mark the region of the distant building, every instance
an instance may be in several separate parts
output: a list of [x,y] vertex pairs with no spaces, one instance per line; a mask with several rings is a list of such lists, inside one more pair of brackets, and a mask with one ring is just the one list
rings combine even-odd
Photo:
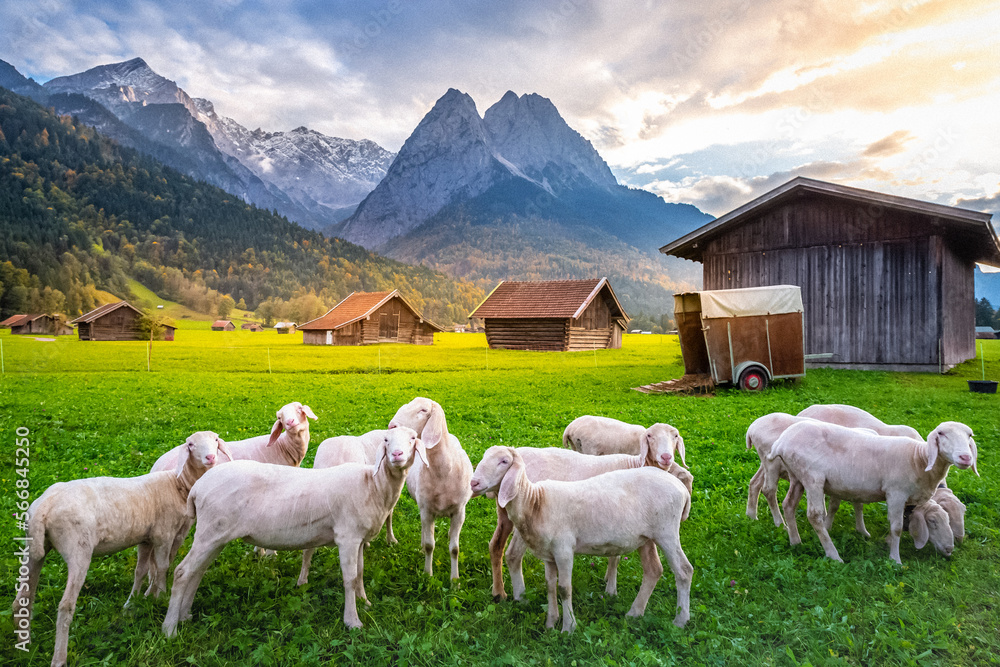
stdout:
[[217,320],[211,324],[211,329],[214,331],[235,331],[236,329],[235,325],[232,321],[228,320]]
[[257,332],[263,331],[263,327],[259,323],[253,322],[248,322],[241,325],[241,330],[246,330],[250,331]]
[[989,326],[977,326],[975,329],[975,339],[997,339],[997,331]]
[[606,278],[585,280],[529,281],[502,281],[468,317],[484,319],[487,339],[490,348],[503,349],[574,351],[621,347],[622,334],[629,319]]
[[141,340],[145,338],[139,330],[139,323],[142,313],[126,301],[122,301],[115,303],[105,304],[77,318],[69,323],[77,325],[79,340],[123,341],[130,340]]
[[294,333],[296,330],[296,323],[292,322],[278,322],[273,327],[277,332],[279,334],[283,334]]
[[441,327],[423,318],[396,290],[366,293],[360,292],[352,293],[324,315],[300,326],[305,344],[322,345],[361,345],[388,342],[424,345],[433,345],[433,333],[443,331]]
[[71,335],[74,331],[73,327],[66,324],[64,316],[43,314],[22,314],[13,316],[0,323],[0,327],[10,327],[12,335],[42,334],[49,335]]
[[800,286],[804,310],[804,345],[807,362],[843,368],[926,371],[945,370],[974,356],[974,269],[976,262],[1000,266],[1000,242],[991,227],[988,214],[798,177],[661,248],[662,253],[703,263],[703,290],[715,290],[788,284]]

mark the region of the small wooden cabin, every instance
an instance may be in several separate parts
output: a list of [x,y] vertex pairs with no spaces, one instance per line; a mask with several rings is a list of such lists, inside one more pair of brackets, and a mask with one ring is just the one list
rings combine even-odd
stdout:
[[295,333],[297,325],[293,322],[278,322],[273,327],[277,332],[279,334],[284,334]]
[[145,339],[139,329],[139,321],[142,315],[140,311],[125,301],[115,303],[105,304],[77,318],[69,323],[77,325],[77,329],[80,340],[122,341]]
[[246,330],[254,332],[258,332],[263,331],[263,327],[259,323],[253,322],[248,322],[241,325],[241,330]]
[[398,289],[390,292],[352,293],[321,317],[301,325],[299,329],[303,331],[303,343],[317,345],[360,345],[386,342],[425,345],[433,345],[433,333],[443,331],[443,328],[425,319],[399,294]]
[[1000,242],[991,227],[989,214],[798,177],[661,248],[662,253],[703,263],[703,290],[717,290],[786,284],[801,286],[805,317],[804,330],[806,363],[854,369],[929,371],[944,370],[975,356],[975,329],[974,270],[976,262],[1000,266]]
[[65,323],[65,319],[61,316],[42,314],[24,314],[12,316],[3,321],[0,326],[10,327],[12,335],[42,334],[47,335],[71,335],[74,331],[73,327]]
[[488,346],[494,349],[577,351],[599,349],[619,349],[629,317],[622,307],[606,278],[582,280],[532,281],[502,281],[468,317],[484,319]]
[[997,338],[997,331],[989,326],[977,326],[975,329],[975,339],[988,339],[992,340]]
[[228,320],[216,320],[211,326],[212,331],[235,331],[236,329],[235,325],[232,321]]
[[163,324],[163,341],[175,341],[175,335],[176,327],[172,325],[168,324]]

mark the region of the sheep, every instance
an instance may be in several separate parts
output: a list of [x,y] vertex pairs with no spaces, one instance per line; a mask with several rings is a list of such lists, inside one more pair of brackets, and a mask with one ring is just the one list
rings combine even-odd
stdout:
[[[610,471],[651,465],[666,470],[685,470],[673,464],[673,442],[660,438],[648,438],[642,437],[640,451],[637,455],[617,454],[594,456],[556,447],[546,448],[518,447],[524,461],[526,473],[530,481],[535,482],[549,479],[564,481],[571,481],[589,478]],[[505,510],[497,505],[497,526],[490,543],[490,553],[493,578],[493,595],[497,598],[506,598],[502,570],[505,543],[513,531],[513,537],[507,551],[507,559],[515,600],[520,600],[525,589],[521,565],[527,546],[514,529]],[[617,568],[619,560],[617,556],[610,556],[606,573],[606,592],[610,595],[616,595]],[[688,472],[685,478],[679,478],[690,494],[693,477]],[[688,516],[686,511],[681,521]]]
[[[326,439],[318,446],[313,463],[313,469],[333,467],[347,463],[358,463],[372,465],[376,463],[379,450],[388,431],[384,430],[374,430],[360,436],[344,435]],[[302,563],[297,585],[301,586],[307,583],[313,549],[305,549],[303,553]],[[389,545],[399,543],[393,534],[392,523],[393,509],[390,509],[386,522],[386,540]]]
[[[233,455],[234,460],[255,460],[260,462],[299,467],[307,452],[310,437],[308,419],[319,419],[309,407],[298,402],[292,402],[279,409],[276,414],[277,418],[269,435],[264,435],[227,443]],[[180,446],[165,453],[154,463],[151,472],[173,469],[180,451]]]
[[434,545],[435,518],[445,516],[450,517],[449,545],[451,565],[450,577],[453,581],[459,578],[458,565],[460,532],[465,519],[465,507],[471,495],[469,484],[473,471],[471,461],[456,437],[449,434],[443,410],[439,404],[427,398],[417,397],[399,408],[389,424],[389,429],[405,426],[418,432],[428,452],[429,466],[412,470],[406,481],[407,489],[418,505],[421,520],[422,546],[425,556],[425,573],[431,576]]
[[965,535],[964,522],[966,507],[955,495],[948,487],[942,484],[935,491],[931,499],[944,509],[948,516],[949,522],[955,541],[962,542]]
[[786,524],[792,546],[801,542],[795,520],[795,510],[804,490],[807,497],[807,516],[817,533],[827,556],[837,561],[841,559],[829,536],[824,494],[830,495],[832,503],[842,499],[864,503],[885,500],[890,524],[889,545],[891,558],[900,564],[899,545],[906,503],[919,505],[930,499],[952,464],[962,469],[972,468],[976,475],[977,451],[972,431],[968,426],[957,422],[944,422],[932,431],[925,442],[905,437],[882,436],[827,423],[813,421],[794,424],[781,435],[766,457],[765,490],[772,490],[776,487],[780,465],[787,469],[792,484],[783,504]]
[[[66,664],[69,631],[80,590],[84,583],[93,556],[111,554],[139,545],[139,562],[148,564],[151,583],[145,594],[157,596],[166,589],[166,572],[174,554],[174,547],[190,527],[185,513],[190,489],[217,461],[218,451],[229,455],[224,442],[213,432],[203,431],[192,434],[181,447],[181,454],[173,471],[163,471],[130,478],[96,477],[52,484],[28,509],[29,554],[27,583],[19,586],[13,605],[15,617],[31,614],[40,572],[48,551],[54,548],[65,560],[68,570],[66,587],[58,608],[53,667]],[[138,569],[126,606],[139,591],[146,569]]]
[[339,551],[345,594],[343,620],[348,628],[362,628],[356,605],[357,597],[369,605],[363,582],[364,561],[363,548],[380,530],[390,509],[398,499],[409,470],[417,457],[427,466],[427,453],[416,432],[406,428],[398,428],[385,435],[375,466],[351,463],[329,468],[311,469],[271,465],[245,460],[221,466],[207,474],[192,488],[187,505],[188,513],[199,518],[192,548],[177,567],[167,613],[162,628],[167,638],[175,635],[178,623],[191,618],[190,609],[199,584],[211,563],[230,541],[240,538],[259,547],[278,550],[309,549],[336,544]]
[[691,498],[684,486],[676,477],[648,466],[636,469],[611,471],[588,479],[569,482],[550,480],[535,483],[528,480],[522,455],[516,448],[495,446],[488,449],[477,467],[470,484],[476,496],[496,491],[498,504],[506,510],[512,522],[533,553],[545,562],[548,599],[547,628],[553,628],[559,615],[556,587],[560,588],[563,601],[563,632],[572,633],[577,624],[572,607],[572,570],[574,554],[621,555],[639,549],[643,568],[643,582],[627,616],[643,616],[651,592],[664,571],[655,547],[663,549],[675,577],[678,610],[673,623],[682,628],[690,618],[690,588],[693,570],[681,547],[679,529],[682,516],[690,504]]
[[[563,436],[563,445],[581,453],[596,455],[621,454],[638,455],[640,451],[640,443],[643,438],[649,439],[650,443],[655,439],[669,445],[671,453],[675,450],[679,453],[682,465],[672,462],[668,471],[682,481],[688,489],[689,493],[693,492],[693,478],[686,468],[684,440],[677,429],[669,424],[659,423],[654,424],[647,429],[641,425],[631,424],[610,418],[586,415],[575,419],[565,428]],[[655,449],[665,449],[662,444]]]
[[810,418],[851,428],[868,428],[881,435],[909,437],[919,440],[924,439],[914,428],[904,425],[890,425],[886,424],[863,409],[848,405],[836,404],[820,404],[811,406],[799,412],[797,416]]

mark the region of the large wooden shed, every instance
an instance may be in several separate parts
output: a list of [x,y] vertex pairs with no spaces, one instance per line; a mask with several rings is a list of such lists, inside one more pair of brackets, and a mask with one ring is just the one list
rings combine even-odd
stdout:
[[115,303],[105,304],[77,318],[69,323],[77,325],[79,340],[119,341],[136,340],[142,340],[143,337],[139,329],[139,323],[142,313],[126,301],[122,301]]
[[236,329],[235,325],[232,321],[228,320],[217,320],[212,323],[211,328],[214,331],[235,331]]
[[299,326],[305,344],[322,345],[360,345],[386,342],[433,345],[433,333],[443,331],[443,328],[423,318],[396,290],[379,292],[354,292],[340,302],[324,315]]
[[495,349],[575,351],[621,347],[621,338],[629,318],[623,309],[606,278],[599,279],[542,281],[502,281],[468,317],[484,319],[488,345]]
[[22,314],[10,317],[0,323],[0,327],[10,327],[12,335],[44,334],[49,335],[70,335],[74,332],[73,327],[66,324],[63,316],[44,314]]
[[974,356],[974,269],[977,262],[1000,266],[1000,245],[987,214],[798,177],[660,249],[663,253],[703,263],[703,289],[714,290],[787,284],[801,286],[805,321],[805,352],[811,364],[866,369],[935,371],[949,368]]

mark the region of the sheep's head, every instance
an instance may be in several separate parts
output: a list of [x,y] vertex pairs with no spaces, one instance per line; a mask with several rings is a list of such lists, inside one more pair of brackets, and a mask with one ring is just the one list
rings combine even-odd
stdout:
[[201,431],[193,434],[187,438],[177,463],[176,474],[180,476],[188,460],[193,459],[202,468],[208,469],[221,462],[218,455],[220,451],[231,462],[232,456],[224,441],[216,433],[209,431]]
[[977,455],[977,449],[971,428],[964,424],[954,421],[941,423],[928,437],[928,462],[925,470],[930,472],[939,456],[949,463],[961,469],[967,469],[971,467],[977,476],[980,476],[976,467]]
[[947,514],[952,532],[956,541],[960,542],[964,540],[965,533],[964,526],[964,519],[966,511],[966,507],[949,488],[945,487],[937,489],[931,499],[938,503],[944,510]]
[[308,434],[308,419],[318,419],[309,406],[304,405],[299,402],[292,402],[279,409],[276,414],[277,418],[272,430],[267,446],[273,445],[283,430],[296,435],[304,431]]
[[516,475],[511,469],[520,464],[520,457],[512,447],[494,446],[489,448],[476,468],[470,483],[473,496],[478,496],[492,492],[498,492],[497,498],[500,507],[505,507],[514,494],[514,487]]
[[674,451],[679,452],[682,463],[686,466],[684,442],[677,429],[669,424],[657,423],[648,428],[642,436],[640,452],[645,453],[644,460],[665,470],[669,468],[674,461]]
[[915,507],[909,518],[909,530],[914,540],[914,544],[917,549],[923,548],[929,540],[938,552],[946,556],[950,556],[954,549],[954,535],[950,525],[949,516],[941,506],[932,500],[928,501]]
[[414,430],[406,427],[400,427],[387,431],[379,450],[376,466],[376,473],[384,463],[394,469],[405,470],[414,464],[417,457],[426,467],[427,463],[426,449]]
[[443,411],[440,405],[433,400],[421,397],[417,397],[398,409],[388,426],[389,431],[398,427],[406,427],[416,431],[427,449],[433,448],[440,442],[447,432],[447,428]]

